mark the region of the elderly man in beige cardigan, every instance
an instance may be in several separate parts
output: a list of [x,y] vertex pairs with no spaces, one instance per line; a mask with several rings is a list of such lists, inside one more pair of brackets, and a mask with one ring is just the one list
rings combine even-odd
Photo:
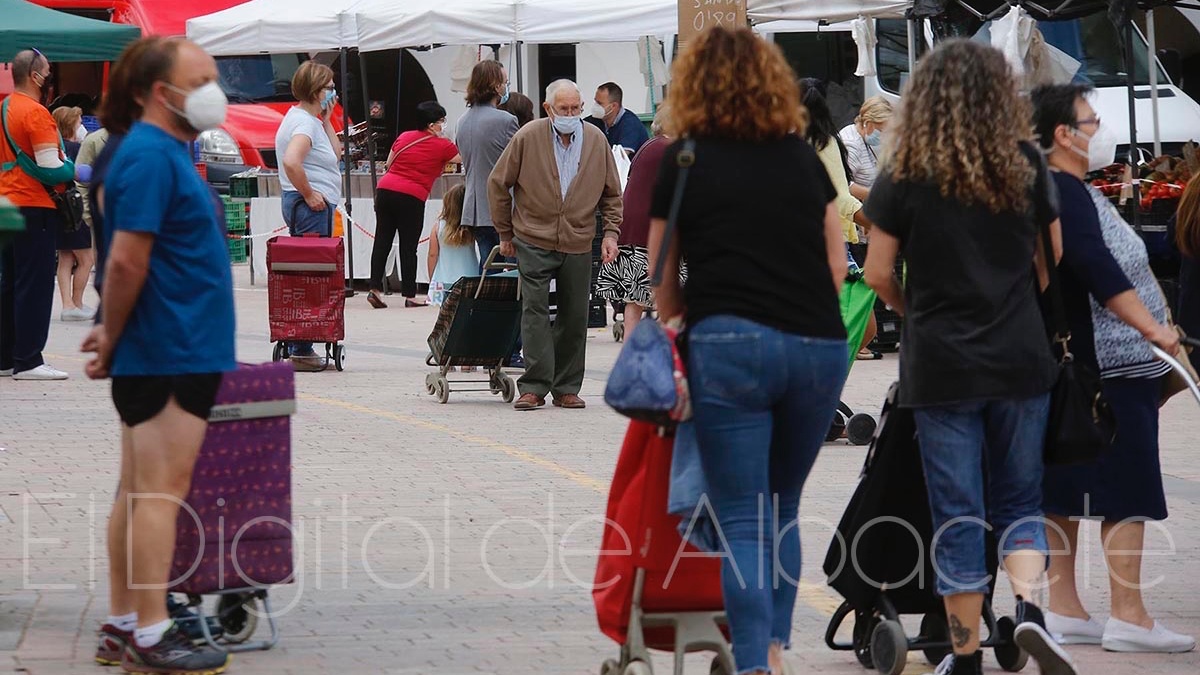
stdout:
[[[585,408],[585,402],[579,395],[584,374],[592,243],[596,230],[595,213],[600,209],[604,223],[602,254],[604,263],[615,259],[622,215],[621,186],[616,166],[604,133],[592,125],[582,123],[583,101],[577,85],[569,80],[559,80],[548,85],[544,107],[549,118],[529,123],[514,135],[489,177],[488,190],[493,222],[500,239],[500,254],[518,258],[523,306],[522,335],[526,369],[518,384],[521,395],[513,407],[518,410],[531,410],[545,405],[546,394],[552,395],[554,406],[570,409]],[[551,280],[555,280],[557,311],[553,329],[549,320],[549,291]]]

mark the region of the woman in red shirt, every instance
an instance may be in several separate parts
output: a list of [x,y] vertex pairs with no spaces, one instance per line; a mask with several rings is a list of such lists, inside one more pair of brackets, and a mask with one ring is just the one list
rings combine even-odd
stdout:
[[427,101],[417,105],[418,119],[422,125],[420,129],[401,133],[394,143],[387,159],[385,175],[379,181],[375,197],[376,229],[371,261],[370,290],[367,297],[372,307],[383,308],[387,306],[381,297],[386,264],[393,241],[399,233],[399,261],[401,281],[401,293],[405,298],[405,307],[415,307],[427,304],[416,301],[417,245],[423,230],[425,205],[436,179],[441,175],[446,164],[461,161],[457,146],[443,135],[446,115],[445,109],[435,101]]

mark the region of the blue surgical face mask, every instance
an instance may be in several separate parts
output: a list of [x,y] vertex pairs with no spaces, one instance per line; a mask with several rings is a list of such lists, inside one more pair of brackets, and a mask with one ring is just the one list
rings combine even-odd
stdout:
[[554,127],[557,132],[564,135],[569,135],[574,134],[582,130],[582,119],[578,116],[567,116],[555,115],[552,121]]
[[336,90],[330,89],[326,91],[323,101],[321,105],[322,109],[327,109],[331,107],[336,96]]
[[877,129],[863,138],[867,146],[876,147],[881,145],[882,140],[881,131]]
[[504,92],[501,96],[499,100],[499,105],[503,105],[509,100],[510,96],[509,86],[506,82]]

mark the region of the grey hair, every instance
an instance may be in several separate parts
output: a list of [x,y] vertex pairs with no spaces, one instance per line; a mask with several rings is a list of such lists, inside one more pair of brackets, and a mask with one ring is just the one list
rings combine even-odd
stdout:
[[568,87],[572,87],[582,100],[582,93],[578,86],[573,80],[563,78],[553,81],[546,87],[546,102],[553,106],[559,91]]

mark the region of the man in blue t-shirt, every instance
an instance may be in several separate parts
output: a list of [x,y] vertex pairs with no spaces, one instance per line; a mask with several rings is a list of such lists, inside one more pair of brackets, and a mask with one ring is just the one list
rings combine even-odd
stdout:
[[591,115],[587,120],[602,130],[605,134],[611,146],[622,146],[630,157],[649,139],[649,132],[636,114],[623,107],[623,92],[620,86],[612,82],[608,82],[599,86],[596,92]]
[[[110,160],[104,183],[102,249],[107,252],[102,293],[102,318],[82,347],[96,354],[85,370],[92,379],[112,378],[112,397],[122,423],[121,481],[109,525],[111,614],[102,628],[98,662],[118,663],[130,672],[219,673],[229,662],[225,652],[194,646],[166,612],[166,587],[175,544],[176,521],[206,430],[223,372],[235,369],[234,302],[225,232],[209,190],[193,166],[187,143],[224,121],[227,102],[217,83],[218,73],[214,60],[194,44],[182,39],[147,38],[129,48],[115,67],[106,107],[106,121],[130,130]],[[136,114],[135,99],[141,108],[141,120],[124,119]]]

